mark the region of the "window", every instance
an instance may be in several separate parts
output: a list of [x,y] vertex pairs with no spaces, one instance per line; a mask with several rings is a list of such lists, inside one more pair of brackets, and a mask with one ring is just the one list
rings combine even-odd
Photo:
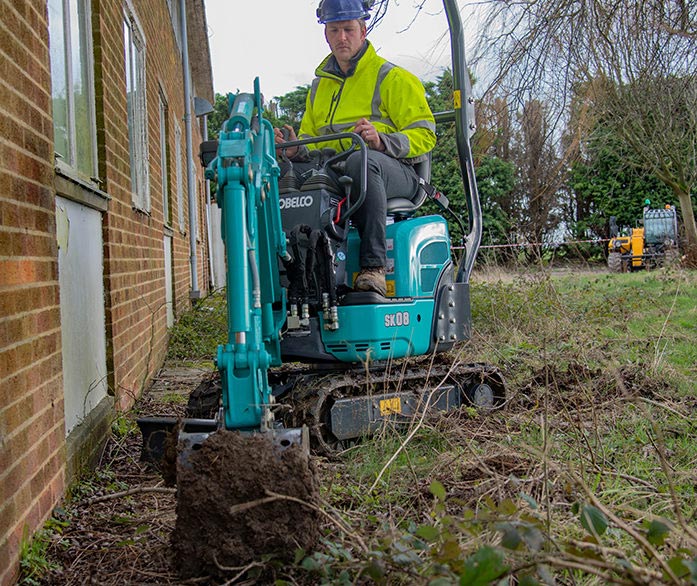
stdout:
[[53,108],[54,138],[57,167],[86,181],[96,181],[97,168],[93,65],[91,26],[90,0],[49,0],[49,38],[51,65],[51,93]]
[[159,106],[160,122],[160,148],[161,170],[162,197],[163,207],[163,221],[165,225],[169,226],[171,222],[170,193],[170,180],[168,158],[169,149],[168,148],[168,139],[169,135],[167,122],[168,118],[168,107],[164,97],[161,93],[160,96]]
[[181,25],[180,4],[180,0],[167,0],[168,7],[171,21],[175,37],[179,51],[181,51]]
[[147,117],[146,104],[145,49],[144,37],[133,12],[126,8],[124,19],[124,48],[129,147],[131,178],[132,201],[135,207],[144,211],[150,211],[149,174],[149,167],[147,143]]
[[177,196],[178,218],[178,223],[180,232],[185,232],[184,203],[183,169],[182,160],[182,133],[180,125],[175,121],[174,131],[175,137],[175,166],[176,182]]
[[[201,216],[199,208],[201,203],[201,182],[194,176],[194,201],[195,205],[193,207],[193,224],[192,229],[194,230],[195,238],[200,241],[199,220]],[[192,157],[189,161],[192,169],[195,169],[195,162]]]

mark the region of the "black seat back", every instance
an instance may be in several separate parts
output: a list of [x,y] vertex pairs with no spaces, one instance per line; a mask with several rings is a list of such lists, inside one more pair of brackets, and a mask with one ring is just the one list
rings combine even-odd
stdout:
[[[413,197],[405,197],[404,194],[387,194],[387,214],[393,216],[402,216],[404,217],[412,215],[423,203],[427,196],[422,184]],[[430,181],[431,167],[431,153],[429,152],[424,160],[414,164],[414,168],[418,176],[423,183],[427,183]]]

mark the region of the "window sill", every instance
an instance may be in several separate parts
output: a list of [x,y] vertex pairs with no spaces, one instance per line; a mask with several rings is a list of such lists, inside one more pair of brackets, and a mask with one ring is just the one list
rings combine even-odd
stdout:
[[106,212],[108,208],[108,203],[111,198],[107,193],[102,191],[93,184],[78,178],[62,168],[57,166],[55,169],[55,176],[54,185],[56,194],[102,212]]
[[151,211],[133,204],[131,209],[138,214],[140,214],[149,218],[151,217]]

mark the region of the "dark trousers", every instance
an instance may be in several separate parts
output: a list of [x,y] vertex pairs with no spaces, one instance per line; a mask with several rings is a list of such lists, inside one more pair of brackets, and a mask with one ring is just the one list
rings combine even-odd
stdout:
[[[366,196],[363,205],[351,216],[351,222],[356,228],[360,237],[360,268],[386,267],[386,203],[389,195],[412,198],[419,188],[419,179],[413,167],[378,151],[368,149]],[[355,152],[348,157],[343,174],[352,178],[351,200],[356,201],[360,195],[361,152]],[[311,168],[317,168],[317,161],[309,163],[293,163],[294,172],[299,178]],[[282,164],[282,174],[286,170]]]

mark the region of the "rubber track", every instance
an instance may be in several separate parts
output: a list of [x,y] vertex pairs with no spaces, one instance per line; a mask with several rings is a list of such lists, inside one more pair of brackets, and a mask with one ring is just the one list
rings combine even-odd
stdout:
[[473,364],[449,364],[422,365],[418,368],[394,365],[392,369],[382,369],[366,372],[359,369],[329,374],[302,368],[286,370],[281,376],[287,377],[285,384],[291,387],[280,400],[279,416],[287,427],[309,426],[314,450],[329,456],[345,447],[332,436],[328,421],[328,409],[334,401],[343,398],[403,391],[411,391],[423,395],[444,384],[456,384],[465,389],[475,383],[486,382],[493,388],[495,397],[495,406],[500,406],[505,399],[505,381],[500,371],[491,365],[477,363]]

